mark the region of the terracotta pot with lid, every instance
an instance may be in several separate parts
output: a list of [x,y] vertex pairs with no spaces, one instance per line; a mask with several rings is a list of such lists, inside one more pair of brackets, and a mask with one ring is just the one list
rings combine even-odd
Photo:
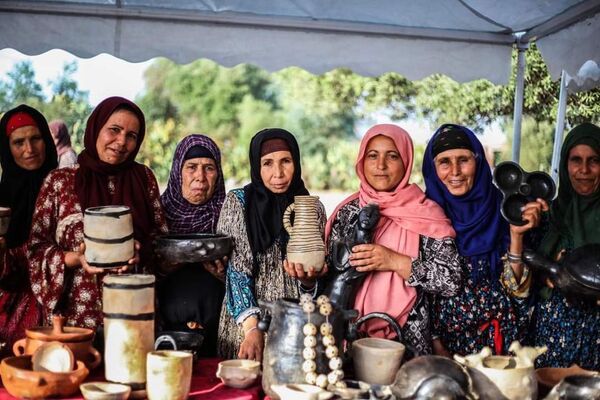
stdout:
[[64,326],[66,318],[59,315],[55,315],[52,320],[53,326],[48,326],[34,327],[26,330],[26,337],[15,342],[13,346],[13,351],[16,356],[27,355],[33,354],[42,344],[53,341],[57,341],[65,344],[73,352],[75,359],[83,362],[90,370],[95,368],[101,363],[101,355],[92,345],[94,335],[94,331],[88,328]]

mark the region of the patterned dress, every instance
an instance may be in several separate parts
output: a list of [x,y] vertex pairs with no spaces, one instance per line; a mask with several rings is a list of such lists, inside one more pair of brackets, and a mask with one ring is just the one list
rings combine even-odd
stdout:
[[[501,279],[493,284],[488,276],[482,277],[476,285],[471,278],[471,265],[468,258],[461,257],[465,276],[469,277],[465,285],[456,296],[450,297],[434,296],[433,301],[432,321],[434,326],[434,337],[439,337],[445,348],[453,354],[467,355],[477,353],[485,346],[490,347],[494,353],[506,354],[509,346],[515,340],[523,342],[527,331],[528,323],[528,307],[527,298],[515,296],[500,283],[506,280],[510,281],[515,279],[510,265],[507,261]],[[530,270],[526,268],[521,281],[528,280]],[[489,270],[483,266],[480,270]]]
[[7,347],[4,351],[11,352],[13,343],[17,340],[25,337],[25,330],[41,324],[41,307],[31,291],[28,273],[28,262],[26,252],[26,244],[12,249],[7,249],[0,261],[0,342],[5,342]]
[[[89,275],[81,268],[66,268],[64,261],[66,251],[78,251],[83,239],[83,214],[75,189],[75,175],[79,165],[54,170],[47,176],[39,194],[34,214],[28,251],[30,262],[30,274],[33,293],[43,306],[43,313],[46,323],[50,323],[52,314],[59,313],[66,317],[68,324],[81,327],[95,328],[102,324],[102,279],[105,274]],[[152,200],[154,215],[154,234],[167,231],[166,221],[160,205],[158,184],[151,170],[146,168],[149,185],[147,194]],[[110,180],[108,190],[114,190]],[[149,273],[153,272],[146,269],[140,273]]]
[[[252,315],[257,315],[260,311],[258,300],[269,302],[285,297],[290,298],[298,298],[302,290],[298,280],[287,275],[283,268],[282,262],[285,257],[285,249],[287,241],[287,235],[280,237],[265,252],[258,255],[254,261],[248,238],[245,220],[245,201],[243,189],[235,189],[227,194],[218,223],[217,232],[233,237],[234,247],[228,263],[226,278],[226,292],[220,318],[218,340],[218,350],[219,356],[228,359],[237,358],[243,334],[240,324],[248,317]],[[321,203],[318,213],[318,217],[321,231],[324,231],[326,219],[324,208]]]
[[[417,288],[417,300],[409,314],[407,322],[402,328],[403,341],[411,345],[422,355],[431,353],[431,331],[429,311],[430,307],[429,300],[426,293],[444,296],[452,296],[457,294],[460,288],[463,277],[458,253],[453,239],[449,238],[438,240],[421,236],[420,243],[419,257],[412,262],[412,272],[406,284]],[[359,200],[355,199],[340,208],[333,223],[328,243],[330,253],[334,241],[340,240],[350,235],[358,221],[358,216],[360,211]],[[332,264],[330,260],[328,264]]]

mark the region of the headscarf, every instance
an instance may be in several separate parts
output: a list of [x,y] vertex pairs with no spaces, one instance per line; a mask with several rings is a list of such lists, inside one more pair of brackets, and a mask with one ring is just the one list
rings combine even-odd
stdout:
[[[449,217],[457,234],[456,240],[460,255],[470,257],[472,269],[472,279],[477,283],[482,276],[488,276],[492,282],[496,282],[502,268],[501,257],[508,247],[509,241],[509,226],[500,213],[502,198],[501,192],[493,185],[491,170],[486,160],[484,149],[480,142],[472,131],[463,126],[451,124],[444,124],[434,134],[428,144],[425,151],[422,169],[426,187],[426,195],[440,205]],[[465,134],[469,141],[475,157],[476,169],[472,188],[469,192],[461,196],[455,196],[450,193],[446,186],[438,177],[436,171],[433,152],[438,139],[443,136],[448,129],[460,130]],[[490,265],[490,271],[482,270],[481,265]]]
[[[50,171],[57,167],[57,153],[47,122],[43,115],[32,107],[23,104],[6,112],[0,121],[0,164],[2,168],[2,175],[0,179],[0,206],[11,207],[11,216],[6,238],[8,248],[14,248],[20,246],[28,239],[37,197],[44,179]],[[8,120],[15,114],[20,112],[24,112],[30,115],[35,121],[45,143],[45,161],[39,169],[32,171],[24,170],[16,164],[10,150],[9,143],[9,138],[6,134]]]
[[[446,237],[454,237],[455,233],[441,208],[435,203],[427,198],[423,192],[417,185],[409,183],[413,162],[413,144],[409,134],[403,129],[393,124],[382,124],[371,127],[362,139],[355,168],[360,181],[360,191],[352,195],[338,206],[327,223],[326,232],[327,237],[338,210],[347,203],[358,198],[360,208],[372,202],[379,205],[381,216],[375,234],[374,242],[402,254],[415,258],[419,256],[420,235],[438,239]],[[365,315],[372,312],[385,312],[389,314],[402,325],[407,321],[408,315],[416,300],[416,291],[393,271],[375,271],[367,275],[356,296],[354,307],[359,311],[359,315]],[[395,189],[390,192],[379,192],[370,186],[365,177],[363,164],[368,143],[374,137],[380,135],[393,139],[405,167],[405,175]],[[395,334],[385,322],[370,319],[364,324],[369,336],[393,338]]]
[[[174,155],[167,188],[161,196],[161,202],[166,215],[170,233],[214,233],[225,197],[225,187],[221,164],[221,154],[215,142],[207,136],[199,134],[193,134],[184,138],[177,146]],[[182,169],[189,151],[198,146],[206,149],[217,165],[218,176],[215,183],[216,187],[212,197],[205,203],[201,205],[193,205],[182,196]]]
[[555,257],[563,247],[565,243],[570,243],[576,248],[589,243],[600,243],[600,189],[588,196],[579,195],[574,189],[569,178],[568,167],[568,160],[571,149],[578,145],[588,145],[600,156],[600,127],[590,123],[583,123],[572,129],[566,137],[562,147],[559,169],[559,178],[560,182],[557,199],[552,203],[550,217],[550,227],[540,246],[540,252],[550,257]]
[[71,141],[67,126],[63,120],[54,120],[49,123],[49,127],[56,144],[56,149],[59,157],[66,152],[71,148]]
[[[93,111],[88,119],[84,137],[84,150],[78,155],[78,162],[80,166],[75,177],[75,189],[83,211],[87,208],[91,207],[111,205],[125,205],[131,209],[134,229],[134,237],[141,242],[143,248],[148,246],[150,239],[150,234],[154,225],[153,209],[148,191],[149,184],[145,166],[134,161],[145,136],[145,121],[143,113],[136,104],[122,97],[109,97],[101,102]],[[97,152],[96,143],[101,129],[116,109],[125,109],[135,114],[138,118],[140,127],[138,133],[136,147],[124,162],[114,165],[101,161]],[[108,185],[110,175],[114,178],[114,194],[110,193]]]
[[[251,139],[249,155],[251,174],[251,183],[244,187],[245,196],[247,200],[246,215],[248,236],[253,255],[265,252],[282,233],[283,227],[283,214],[288,205],[294,202],[294,195],[308,195],[309,191],[305,187],[301,175],[300,153],[296,139],[290,132],[279,128],[269,128],[260,131]],[[288,144],[294,165],[294,171],[291,183],[287,191],[281,194],[275,194],[265,187],[261,177],[260,155],[263,142],[275,138],[284,139]]]

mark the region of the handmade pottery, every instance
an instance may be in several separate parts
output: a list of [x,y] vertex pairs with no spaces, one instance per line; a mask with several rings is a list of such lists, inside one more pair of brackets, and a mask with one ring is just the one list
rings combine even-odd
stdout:
[[516,341],[509,346],[509,351],[513,352],[515,356],[511,356],[491,355],[491,349],[485,346],[480,353],[463,357],[458,355],[454,355],[454,359],[462,364],[473,368],[481,372],[489,378],[508,399],[515,400],[532,400],[537,399],[538,386],[533,363],[537,357],[547,351],[547,347],[523,347]]
[[100,363],[102,358],[100,354],[92,345],[94,337],[94,330],[87,328],[64,326],[66,318],[59,315],[54,315],[52,319],[53,327],[43,326],[30,328],[25,331],[26,337],[15,342],[13,346],[13,351],[15,355],[31,355],[42,345],[49,342],[57,341],[62,343],[69,347],[76,359],[85,363],[87,368],[91,370],[97,367]]
[[80,385],[80,390],[85,400],[127,400],[131,393],[131,389],[128,385],[104,382],[88,382]]
[[75,359],[71,350],[65,345],[59,342],[47,342],[38,347],[32,356],[32,367],[33,371],[65,372],[68,372],[73,370],[75,366]]
[[193,233],[195,234],[170,234],[158,236],[154,241],[154,251],[160,261],[161,267],[167,273],[178,268],[182,264],[217,260],[229,255],[232,249],[232,237],[220,234]]
[[221,379],[226,386],[243,389],[255,384],[260,373],[260,362],[252,360],[239,359],[235,360],[228,360],[220,362],[217,369],[216,376]]
[[93,207],[85,209],[84,216],[84,230],[85,256],[86,260],[89,265],[101,268],[112,268],[124,265],[134,256],[134,248],[133,225],[131,212],[128,206],[111,206]]
[[10,221],[11,209],[7,207],[0,207],[0,236],[4,236],[8,230],[9,225]]
[[548,202],[554,198],[556,193],[556,185],[550,176],[546,173],[541,171],[537,171],[529,173],[525,171],[516,163],[512,161],[506,161],[497,165],[494,170],[493,177],[495,184],[503,194],[503,201],[501,207],[501,213],[506,220],[511,224],[521,226],[526,224],[526,221],[522,220],[522,207],[526,204],[540,198]]
[[73,371],[61,373],[33,371],[32,366],[31,356],[27,355],[25,356],[9,357],[4,359],[0,364],[0,374],[2,377],[2,382],[8,393],[17,398],[38,399],[45,399],[52,397],[68,396],[76,393],[80,384],[87,376],[89,372],[82,361],[77,361],[76,367]]
[[108,381],[127,384],[135,391],[144,389],[146,381],[146,354],[154,349],[154,288],[155,276],[149,275],[123,274],[125,275],[108,275],[103,278],[104,340],[105,376]]
[[[316,196],[294,196],[294,203],[290,204],[283,214],[283,223],[284,227],[290,236],[287,246],[287,258],[290,262],[302,264],[306,272],[311,266],[317,271],[321,270],[324,264],[325,256],[325,245],[323,240],[324,234],[319,225],[318,216],[319,198]],[[292,225],[290,219],[292,211],[294,214],[294,224]]]
[[352,354],[354,366],[354,371],[356,379],[371,384],[375,384],[388,385],[392,383],[400,366],[405,351],[405,347],[402,343],[382,338],[369,338],[356,339],[352,344]]
[[147,354],[147,380],[146,387],[147,395],[149,400],[187,400],[190,389],[193,363],[192,358],[192,354],[188,352],[168,350],[162,350],[160,351],[153,351]]
[[597,372],[586,370],[575,364],[567,368],[556,368],[550,367],[540,368],[535,371],[540,390],[539,389],[540,394],[546,394],[563,379],[569,376],[580,375],[598,375]]
[[188,351],[192,353],[195,359],[196,359],[204,341],[204,336],[201,330],[193,332],[181,331],[165,331],[158,333],[154,345],[154,350],[177,350]]
[[334,393],[325,390],[313,385],[303,384],[286,384],[284,385],[273,385],[271,388],[274,392],[278,394],[281,399],[290,400],[327,400],[333,397]]
[[559,384],[555,386],[545,399],[546,400],[579,400],[600,399],[600,376],[597,372],[595,375],[574,375],[565,377]]
[[584,245],[569,252],[557,262],[546,258],[530,250],[523,251],[523,260],[529,265],[549,275],[555,286],[557,288],[568,296],[583,297],[595,301],[600,300],[600,244],[596,243]]

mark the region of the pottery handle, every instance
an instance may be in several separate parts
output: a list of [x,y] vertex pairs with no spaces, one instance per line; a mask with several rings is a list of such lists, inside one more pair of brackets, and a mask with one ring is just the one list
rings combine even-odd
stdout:
[[25,346],[27,338],[22,338],[14,343],[13,346],[13,352],[16,356],[20,356],[24,355],[25,351]]
[[154,349],[157,350],[162,343],[168,343],[172,346],[172,350],[178,350],[176,342],[170,335],[160,335],[156,340],[154,344]]
[[291,235],[293,232],[293,227],[290,222],[290,218],[291,214],[294,210],[295,206],[295,203],[291,203],[286,209],[283,215],[283,225],[287,232]]
[[88,369],[91,370],[96,368],[100,363],[102,358],[100,352],[96,349],[92,347],[90,347],[89,354],[93,357],[93,361],[88,365]]

